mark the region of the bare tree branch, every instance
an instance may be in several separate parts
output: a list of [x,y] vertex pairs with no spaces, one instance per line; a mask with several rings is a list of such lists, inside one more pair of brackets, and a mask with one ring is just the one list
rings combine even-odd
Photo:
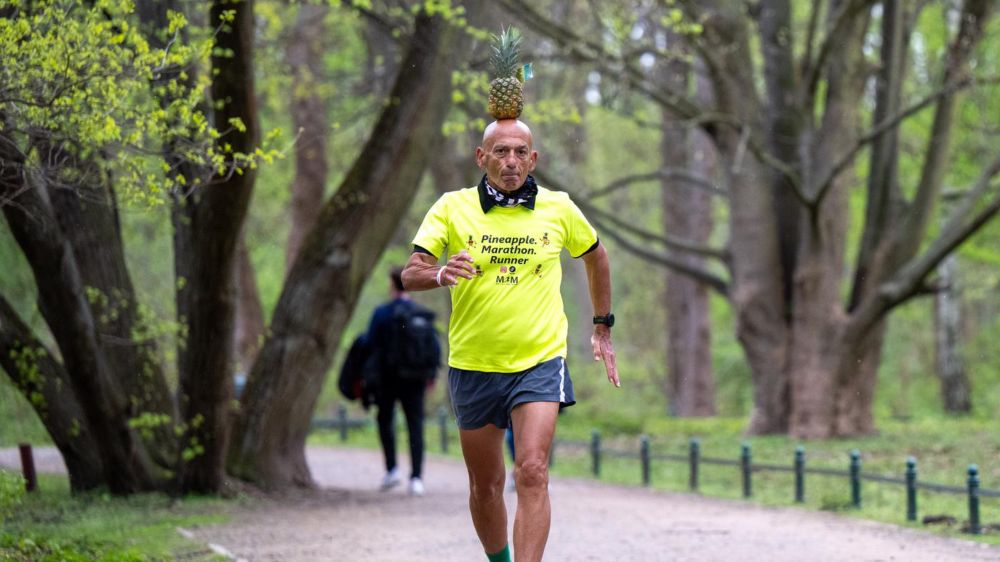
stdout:
[[[588,214],[589,219],[605,233],[621,245],[625,250],[663,266],[673,269],[711,287],[723,295],[728,295],[728,281],[706,269],[695,266],[680,258],[651,251],[628,240],[617,232],[618,227],[643,237],[653,239],[669,246],[726,261],[725,251],[715,249],[708,249],[696,244],[674,238],[669,241],[663,237],[643,231],[613,217],[590,204],[583,196],[574,199],[575,204]],[[566,187],[553,179],[536,171],[534,175],[544,184],[560,191],[571,193]],[[617,228],[611,226],[613,223]]]
[[703,245],[691,240],[668,234],[663,236],[637,227],[632,224],[590,204],[585,197],[573,200],[585,214],[595,216],[604,223],[647,240],[659,243],[669,248],[719,260],[725,264],[728,260],[728,253],[724,250]]
[[728,282],[724,279],[707,270],[693,266],[680,259],[669,255],[656,253],[633,243],[617,233],[614,229],[610,228],[599,219],[591,217],[591,219],[598,228],[610,238],[614,240],[626,251],[651,262],[671,269],[677,272],[688,276],[695,280],[708,286],[723,296],[728,296],[729,288]]
[[846,25],[864,8],[870,7],[876,0],[849,0],[836,16],[834,24],[821,45],[815,62],[808,67],[809,72],[806,77],[806,89],[803,98],[807,103],[803,106],[807,109],[807,113],[812,111],[812,104],[822,71],[825,66],[826,60],[835,46],[842,42],[841,34]]
[[709,180],[688,170],[668,167],[643,174],[633,174],[616,179],[604,187],[585,194],[591,200],[606,196],[612,193],[635,183],[664,179],[674,179],[681,180],[696,188],[704,190],[721,197],[728,197],[728,193]]
[[568,28],[547,18],[524,0],[500,0],[501,4],[510,11],[516,14],[523,23],[540,34],[552,39],[582,60],[593,63],[607,73],[628,81],[644,94],[682,118],[691,119],[702,114],[703,109],[681,93],[650,84],[648,78],[634,66],[620,56],[609,52],[599,43],[578,35]]
[[[937,239],[933,241],[923,255],[914,258],[900,268],[895,275],[880,286],[875,296],[857,310],[851,329],[862,333],[892,309],[922,292],[925,277],[932,272],[942,260],[973,235],[1000,212],[1000,185],[990,183],[1000,171],[1000,154],[984,170],[961,204],[954,211]],[[975,203],[989,190],[997,190],[987,205],[973,215],[971,219],[967,218]]]
[[936,101],[945,96],[950,95],[975,83],[971,78],[967,77],[945,86],[878,124],[869,132],[858,138],[855,144],[831,169],[827,177],[819,184],[814,193],[808,196],[811,205],[819,205],[839,175],[852,165],[859,152],[866,146],[897,126],[904,120],[926,108]]
[[805,51],[799,65],[801,69],[800,74],[804,76],[811,73],[810,67],[812,60],[813,53],[815,45],[816,34],[818,27],[819,16],[822,10],[822,4],[819,2],[814,2],[813,7],[810,13],[807,35],[805,42]]

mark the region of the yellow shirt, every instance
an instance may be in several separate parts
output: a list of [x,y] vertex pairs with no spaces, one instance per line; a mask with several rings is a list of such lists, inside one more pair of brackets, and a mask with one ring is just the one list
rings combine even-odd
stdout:
[[412,242],[438,257],[466,250],[472,257],[476,275],[472,280],[461,278],[451,293],[453,309],[449,329],[449,366],[459,369],[492,372],[520,372],[552,358],[567,356],[567,322],[560,293],[561,273],[559,254],[564,247],[573,257],[579,257],[597,244],[596,232],[567,194],[538,187],[534,210],[522,206],[510,207],[494,206],[484,215],[476,186],[444,194],[429,210]]

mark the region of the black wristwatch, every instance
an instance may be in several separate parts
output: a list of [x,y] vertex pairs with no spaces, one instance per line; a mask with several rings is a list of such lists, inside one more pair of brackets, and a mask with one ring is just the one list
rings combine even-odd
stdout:
[[593,316],[593,324],[603,324],[609,327],[613,327],[615,322],[615,318],[614,314],[610,313],[602,316]]

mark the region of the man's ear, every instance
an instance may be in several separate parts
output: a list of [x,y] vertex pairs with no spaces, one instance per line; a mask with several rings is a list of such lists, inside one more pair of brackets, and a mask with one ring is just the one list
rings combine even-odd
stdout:
[[485,153],[482,147],[476,147],[475,160],[476,164],[479,168],[484,169],[483,157]]

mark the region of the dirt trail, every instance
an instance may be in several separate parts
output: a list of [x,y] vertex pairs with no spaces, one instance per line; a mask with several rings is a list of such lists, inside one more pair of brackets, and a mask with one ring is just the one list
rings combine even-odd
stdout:
[[[545,561],[738,561],[742,562],[871,561],[943,562],[952,561],[1000,561],[1000,548],[946,538],[898,527],[802,509],[761,507],[739,502],[604,484],[588,480],[552,479],[553,523]],[[410,561],[485,561],[467,513],[467,483],[463,465],[455,460],[430,456],[425,471],[426,497],[407,497],[404,486],[383,494],[374,489],[382,473],[379,453],[368,450],[314,447],[307,454],[314,476],[324,490],[257,502],[253,507],[234,509],[229,524],[192,529],[198,540],[222,546],[239,558],[251,561]],[[38,464],[49,471],[62,463],[40,450]],[[0,464],[17,465],[16,451],[1,451]],[[507,493],[511,522],[516,497]]]

